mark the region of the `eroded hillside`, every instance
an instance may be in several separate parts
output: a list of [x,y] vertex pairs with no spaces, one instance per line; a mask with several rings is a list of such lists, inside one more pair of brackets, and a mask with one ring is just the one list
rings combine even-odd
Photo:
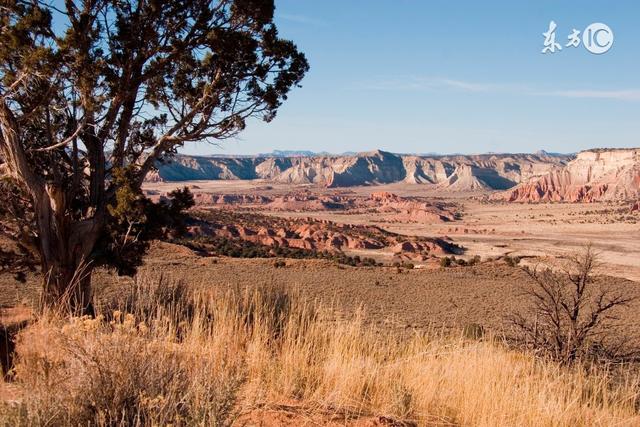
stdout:
[[581,152],[563,168],[553,170],[539,178],[524,183],[509,191],[497,196],[497,198],[509,201],[531,202],[550,201],[585,202],[608,200],[632,200],[640,198],[640,149],[609,149],[605,150],[590,150]]
[[542,152],[535,154],[497,154],[434,156],[402,155],[378,150],[371,152],[340,156],[322,155],[281,157],[202,157],[178,155],[168,162],[158,165],[158,171],[148,179],[155,181],[222,180],[243,180],[262,179],[274,182],[293,184],[317,184],[329,187],[343,187],[401,182],[435,185],[440,188],[460,191],[483,190],[504,190],[552,171],[560,170],[571,157],[552,155]]

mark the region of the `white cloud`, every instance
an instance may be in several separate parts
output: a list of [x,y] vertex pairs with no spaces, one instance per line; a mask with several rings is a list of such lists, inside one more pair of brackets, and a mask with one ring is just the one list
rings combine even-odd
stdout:
[[445,79],[441,79],[439,82],[444,85],[472,92],[486,92],[496,89],[495,85],[479,83],[462,81],[458,80]]
[[276,13],[276,18],[283,19],[281,20],[307,25],[316,26],[318,27],[327,25],[326,22],[313,18],[303,15],[292,14],[282,13]]
[[640,101],[640,89],[601,90],[593,89],[559,90],[543,91],[527,85],[476,82],[444,78],[433,78],[409,76],[404,78],[390,79],[383,79],[362,84],[362,88],[371,90],[418,91],[427,91],[447,89],[473,93],[496,93],[517,94],[529,96],[540,96],[572,98],[604,99],[630,101]]
[[627,90],[567,90],[541,93],[541,95],[553,96],[571,98],[580,98],[603,99],[634,101],[640,101],[640,90],[629,89]]

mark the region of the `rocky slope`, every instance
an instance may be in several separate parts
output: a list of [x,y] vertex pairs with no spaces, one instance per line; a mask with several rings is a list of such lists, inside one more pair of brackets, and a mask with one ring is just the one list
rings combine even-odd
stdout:
[[640,149],[600,149],[584,151],[578,154],[576,158],[568,163],[564,168],[553,170],[542,176],[524,183],[506,192],[497,195],[493,198],[510,201],[527,202],[561,201],[576,202],[587,202],[607,200],[635,200],[640,199]]
[[446,238],[406,236],[390,232],[376,226],[345,224],[310,218],[282,218],[266,215],[219,210],[213,215],[203,212],[196,212],[194,223],[188,227],[188,235],[206,242],[206,237],[236,241],[242,241],[273,248],[289,248],[315,251],[342,252],[352,250],[360,250],[387,251],[393,253],[398,259],[424,261],[430,257],[438,255],[463,253],[463,249]]
[[501,154],[434,156],[400,155],[377,150],[372,152],[338,156],[324,155],[305,156],[235,157],[201,157],[178,155],[169,163],[158,165],[158,171],[148,179],[170,181],[200,180],[261,179],[282,183],[299,184],[317,184],[329,187],[342,187],[400,182],[430,184],[453,190],[465,191],[491,189],[503,190],[551,171],[561,169],[570,158],[566,156],[549,155],[543,152],[535,154]]

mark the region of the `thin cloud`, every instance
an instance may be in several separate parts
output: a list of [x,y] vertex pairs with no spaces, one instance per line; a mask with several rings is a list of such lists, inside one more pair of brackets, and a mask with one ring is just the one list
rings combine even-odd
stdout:
[[408,77],[393,79],[382,79],[364,83],[362,88],[376,90],[426,90],[453,89],[468,92],[501,92],[512,91],[514,92],[522,90],[522,87],[505,84],[497,84],[473,82],[446,78],[431,78],[410,76]]
[[427,91],[451,89],[464,92],[475,93],[492,93],[515,94],[530,96],[542,96],[567,98],[600,99],[631,101],[640,101],[640,89],[600,90],[586,89],[541,91],[531,86],[511,84],[485,83],[443,78],[429,78],[412,76],[404,78],[381,80],[365,83],[362,88],[373,90],[414,91]]
[[380,79],[375,81],[365,82],[361,84],[363,89],[379,90],[383,91],[388,90],[394,91],[413,90],[431,90],[437,87],[431,80],[414,77],[406,77],[408,78],[390,79]]
[[487,92],[495,89],[495,85],[486,84],[470,82],[463,81],[457,80],[443,79],[439,82],[444,85],[463,90],[473,92]]
[[640,90],[628,89],[630,90],[568,90],[543,93],[541,94],[544,95],[571,98],[580,98],[603,99],[633,101],[640,101]]
[[277,13],[276,17],[285,21],[287,21],[300,24],[316,26],[325,26],[327,22],[313,18],[303,15],[292,14],[282,13]]

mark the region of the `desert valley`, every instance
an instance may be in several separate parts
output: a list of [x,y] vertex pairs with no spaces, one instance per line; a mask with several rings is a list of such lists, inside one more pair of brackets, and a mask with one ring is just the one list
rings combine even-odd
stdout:
[[564,2],[385,2],[265,0],[86,0],[44,1],[6,0],[0,6],[0,427],[296,427],[300,426],[401,427],[543,427],[640,426],[640,180],[638,46],[640,3]]
[[[267,246],[275,245],[322,251],[326,250],[371,257],[389,264],[410,260],[420,267],[438,267],[441,255],[455,255],[464,260],[515,256],[528,261],[543,256],[557,257],[591,242],[606,260],[608,274],[640,281],[640,266],[636,256],[639,252],[640,149],[585,151],[574,156],[538,154],[455,156],[421,156],[397,155],[379,151],[346,156],[244,157],[179,157],[160,167],[143,188],[150,197],[158,199],[171,190],[186,185],[194,192],[197,206],[201,209],[233,215],[241,213],[246,217],[195,233],[242,239]],[[388,232],[400,235],[389,238]]]
[[[517,343],[518,333],[512,321],[514,313],[531,313],[531,302],[524,291],[533,281],[524,271],[543,265],[559,265],[590,244],[602,263],[596,273],[599,287],[631,297],[634,301],[614,311],[622,332],[615,339],[623,339],[628,348],[640,348],[639,309],[640,281],[640,149],[588,150],[575,155],[527,154],[503,154],[439,156],[398,155],[379,151],[339,156],[190,157],[181,155],[158,165],[158,169],[143,185],[144,194],[155,202],[164,202],[175,189],[186,187],[193,193],[195,205],[190,211],[185,235],[154,242],[135,278],[119,277],[106,268],[95,273],[97,305],[102,313],[142,283],[187,283],[190,288],[222,295],[230,289],[266,289],[283,286],[307,303],[331,307],[334,315],[348,323],[358,319],[380,331],[391,331],[398,336],[427,333],[486,335]],[[6,325],[23,320],[39,297],[39,272],[32,271],[24,282],[8,274],[1,275],[3,320]],[[296,410],[288,422],[279,410],[267,413],[253,412],[240,420],[240,426],[270,418],[273,425],[301,422]],[[313,422],[328,422],[323,416]]]

